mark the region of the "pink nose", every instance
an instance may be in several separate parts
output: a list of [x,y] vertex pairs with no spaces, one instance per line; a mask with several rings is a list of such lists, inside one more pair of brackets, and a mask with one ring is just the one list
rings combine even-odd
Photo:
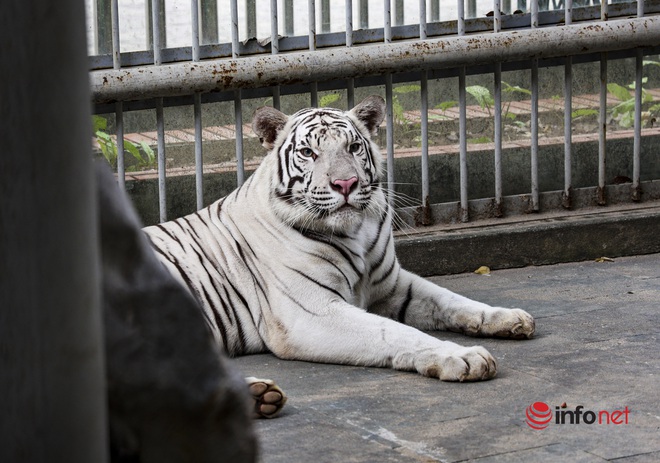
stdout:
[[355,187],[357,183],[358,179],[354,176],[347,180],[341,179],[335,180],[331,182],[332,188],[341,193],[344,197],[348,197],[350,193]]

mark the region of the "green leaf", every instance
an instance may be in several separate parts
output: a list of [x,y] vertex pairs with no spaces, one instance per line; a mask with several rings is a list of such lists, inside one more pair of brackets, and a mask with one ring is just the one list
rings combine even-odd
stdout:
[[450,108],[457,106],[458,102],[456,101],[445,101],[435,106],[434,109],[439,109],[443,111],[445,111]]
[[404,94],[409,93],[418,92],[422,89],[420,85],[410,84],[412,85],[404,85],[393,88],[393,92],[397,94]]
[[[629,87],[627,88],[631,88],[629,89],[634,90],[636,86],[636,82],[633,82],[627,86]],[[648,81],[648,77],[643,77],[642,82],[642,84],[646,84]]]
[[130,154],[131,154],[136,161],[141,162],[143,161],[142,157],[136,145],[131,142],[127,140],[124,140],[124,149]]
[[482,86],[477,85],[466,87],[466,91],[475,98],[477,102],[482,108],[486,109],[490,109],[494,104],[494,100],[491,94],[489,89]]
[[341,98],[341,94],[337,93],[329,93],[331,94],[324,95],[319,101],[319,106],[322,107],[326,107],[335,102]]
[[503,88],[503,92],[512,94],[515,93],[520,93],[526,95],[531,95],[531,91],[527,89],[523,88],[519,86],[512,86],[506,82],[502,81]]
[[658,104],[651,106],[649,109],[650,112],[659,112],[660,110],[660,104]]
[[619,120],[619,124],[623,127],[625,128],[629,128],[633,126],[634,124],[634,113],[631,111],[623,114],[622,118]]
[[516,114],[509,112],[508,111],[505,115],[505,118],[513,121],[517,118]]
[[591,116],[595,116],[599,115],[599,111],[594,109],[577,109],[571,113],[571,117],[573,118]]
[[608,91],[612,94],[618,99],[623,102],[629,100],[631,96],[630,92],[624,87],[618,84],[614,83],[609,83],[607,86]]
[[92,116],[93,128],[93,132],[95,133],[99,131],[103,131],[107,130],[107,120],[103,117],[98,115],[94,115]]
[[139,144],[142,149],[143,152],[147,158],[149,166],[153,164],[155,160],[155,154],[153,150],[146,142],[142,141]]
[[660,61],[648,60],[643,60],[643,66],[650,65],[660,66]]

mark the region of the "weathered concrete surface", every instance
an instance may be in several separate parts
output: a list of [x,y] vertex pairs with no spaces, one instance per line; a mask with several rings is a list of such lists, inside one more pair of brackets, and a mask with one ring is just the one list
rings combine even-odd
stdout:
[[[537,318],[537,337],[530,342],[467,338],[453,333],[437,333],[439,337],[466,345],[482,344],[498,358],[499,374],[493,381],[464,384],[445,383],[410,373],[381,369],[282,361],[268,354],[239,358],[234,362],[246,374],[273,378],[286,390],[290,398],[282,417],[258,423],[263,462],[417,462],[421,461],[536,462],[592,462],[613,461],[631,463],[660,461],[660,360],[659,353],[660,309],[660,254],[615,259],[611,262],[588,262],[495,271],[489,276],[466,274],[430,278],[435,282],[484,302],[526,309]],[[568,411],[582,404],[585,410],[629,410],[629,423],[619,425],[553,424],[538,432],[525,424],[525,408],[537,401],[545,402],[553,409],[566,401]]]
[[541,265],[588,260],[603,256],[616,257],[660,252],[660,207],[655,201],[636,207],[626,205],[595,209],[586,209],[575,212],[561,211],[540,215],[535,219],[531,216],[497,219],[471,224],[446,227],[430,227],[426,232],[404,233],[397,237],[397,252],[404,267],[423,276],[469,272],[484,264],[492,268],[512,268],[530,265]]

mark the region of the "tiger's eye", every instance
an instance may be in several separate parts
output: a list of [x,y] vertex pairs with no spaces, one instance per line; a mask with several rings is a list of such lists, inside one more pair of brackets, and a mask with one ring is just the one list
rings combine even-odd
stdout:
[[300,151],[301,154],[305,157],[313,157],[315,153],[314,152],[311,148],[302,148]]
[[359,152],[362,146],[361,144],[356,142],[357,143],[352,143],[349,147],[349,152],[353,154]]

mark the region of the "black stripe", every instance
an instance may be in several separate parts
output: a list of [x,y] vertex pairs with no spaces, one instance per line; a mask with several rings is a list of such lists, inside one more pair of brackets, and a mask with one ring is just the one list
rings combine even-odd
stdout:
[[291,267],[287,266],[287,268],[302,276],[308,280],[334,294],[343,300],[344,300],[344,298],[339,292],[332,288],[318,281],[310,276],[299,270]]
[[402,305],[399,309],[397,316],[397,320],[402,323],[405,323],[405,319],[407,310],[410,303],[412,299],[412,282],[409,286],[406,296],[405,300],[404,300]]
[[372,286],[376,286],[382,283],[390,276],[394,269],[396,263],[396,259],[392,259],[391,265],[390,266],[378,280],[372,282]]

